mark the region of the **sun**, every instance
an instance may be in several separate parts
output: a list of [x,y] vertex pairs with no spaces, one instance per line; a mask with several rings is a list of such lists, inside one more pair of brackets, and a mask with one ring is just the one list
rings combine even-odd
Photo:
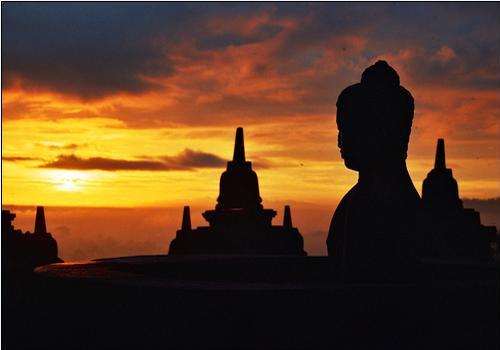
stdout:
[[86,180],[86,176],[83,172],[79,171],[67,170],[53,170],[50,174],[51,181],[55,186],[59,190],[69,192],[78,192],[82,190],[84,186]]
[[77,191],[79,188],[77,184],[78,179],[74,179],[66,178],[61,180],[64,181],[60,187],[60,188],[65,191]]

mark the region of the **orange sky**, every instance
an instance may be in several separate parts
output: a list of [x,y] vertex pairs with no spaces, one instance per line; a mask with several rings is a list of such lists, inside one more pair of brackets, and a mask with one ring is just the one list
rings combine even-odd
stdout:
[[[342,88],[359,81],[362,71],[378,59],[385,59],[398,71],[402,84],[413,94],[416,106],[408,157],[409,171],[418,190],[432,165],[437,137],[445,137],[447,162],[459,184],[461,197],[486,199],[500,196],[500,118],[499,19],[490,14],[499,8],[498,4],[428,5],[365,4],[297,5],[260,4],[254,7],[157,4],[158,9],[122,4],[110,9],[88,4],[80,4],[83,10],[56,4],[18,6],[12,3],[2,7],[4,39],[2,43],[2,205],[32,205],[84,207],[158,207],[179,208],[184,205],[207,209],[215,206],[219,177],[232,153],[235,127],[244,126],[247,158],[254,162],[265,206],[281,210],[283,204],[291,203],[298,219],[294,223],[307,232],[326,231],[330,217],[340,198],[355,183],[357,174],[345,168],[336,146],[335,101]],[[136,14],[129,26],[125,26],[128,10]],[[316,208],[322,219],[311,219],[310,208]]]

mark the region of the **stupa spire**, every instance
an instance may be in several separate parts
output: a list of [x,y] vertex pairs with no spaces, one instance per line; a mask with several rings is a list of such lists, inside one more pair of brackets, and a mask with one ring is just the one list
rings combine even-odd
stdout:
[[259,195],[258,179],[256,173],[252,170],[251,163],[245,159],[243,132],[243,127],[238,127],[236,131],[235,145],[234,149],[233,160],[228,162],[226,171],[221,175],[220,184],[219,196],[217,200],[218,203],[215,209],[254,208],[262,208],[261,204],[262,200]]
[[38,206],[37,208],[36,215],[34,233],[37,234],[47,234],[45,218],[44,213],[44,207],[42,206]]
[[237,163],[241,163],[245,162],[245,155],[244,142],[243,129],[242,127],[238,127],[236,131],[235,143],[234,148],[233,158],[233,162]]
[[435,161],[434,169],[446,169],[445,154],[444,138],[439,138],[437,142],[437,146],[436,150]]
[[286,228],[292,228],[292,223],[290,206],[289,205],[285,205],[284,209],[283,226]]
[[188,206],[184,206],[183,210],[183,214],[181,230],[184,231],[191,231],[191,226],[190,211],[190,207]]

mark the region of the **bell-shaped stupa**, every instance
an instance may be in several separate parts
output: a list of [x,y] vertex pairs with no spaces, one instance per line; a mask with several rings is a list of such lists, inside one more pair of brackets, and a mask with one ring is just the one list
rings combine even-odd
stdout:
[[434,168],[428,174],[422,185],[422,198],[428,221],[428,236],[426,254],[438,258],[469,260],[492,260],[492,249],[491,244],[496,238],[496,227],[481,225],[480,213],[472,209],[463,207],[463,203],[459,196],[458,185],[453,176],[452,170],[446,167],[444,139],[440,138],[437,143]]
[[191,229],[189,207],[185,207],[184,211],[182,228],[177,231],[176,237],[170,244],[169,254],[282,254],[305,255],[303,248],[303,238],[297,229],[292,227],[290,209],[285,209],[285,221],[283,226],[272,226],[272,220],[276,215],[276,211],[272,209],[264,209],[260,195],[257,174],[253,171],[251,162],[247,161],[245,155],[243,128],[239,127],[236,131],[233,159],[227,163],[227,168],[220,177],[219,195],[215,209],[205,211],[202,215],[210,226]]
[[422,192],[422,199],[425,206],[434,211],[450,211],[459,210],[463,208],[462,202],[459,197],[457,181],[453,177],[452,169],[446,168],[445,149],[444,139],[440,138],[437,143],[434,168],[429,172],[423,183]]
[[234,147],[233,160],[228,162],[226,171],[221,175],[220,184],[220,193],[217,202],[216,209],[258,209],[262,208],[259,192],[258,179],[256,174],[252,169],[251,162],[246,161],[245,156],[243,128],[239,127],[236,131],[235,143]]
[[260,195],[257,174],[253,171],[251,162],[246,161],[244,145],[243,128],[239,127],[236,131],[235,145],[234,149],[233,160],[228,162],[226,171],[222,173],[220,180],[220,190],[215,210],[208,210],[203,213],[203,217],[215,228],[222,231],[230,231],[239,230],[243,227],[252,228],[256,230],[261,230],[270,225],[273,217],[276,216],[276,211],[269,209],[263,209],[262,202]]

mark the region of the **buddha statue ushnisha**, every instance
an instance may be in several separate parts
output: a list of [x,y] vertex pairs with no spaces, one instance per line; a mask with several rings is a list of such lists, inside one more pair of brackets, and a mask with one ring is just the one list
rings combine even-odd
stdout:
[[412,182],[406,166],[407,151],[414,110],[414,101],[410,92],[400,85],[400,80],[396,71],[384,61],[379,61],[362,72],[361,82],[345,88],[338,97],[337,106],[338,145],[346,167],[359,173],[358,183],[342,198],[333,216],[327,240],[328,254],[339,264],[345,266],[388,266],[411,260],[414,255],[414,245],[415,229],[419,224],[421,200]]

